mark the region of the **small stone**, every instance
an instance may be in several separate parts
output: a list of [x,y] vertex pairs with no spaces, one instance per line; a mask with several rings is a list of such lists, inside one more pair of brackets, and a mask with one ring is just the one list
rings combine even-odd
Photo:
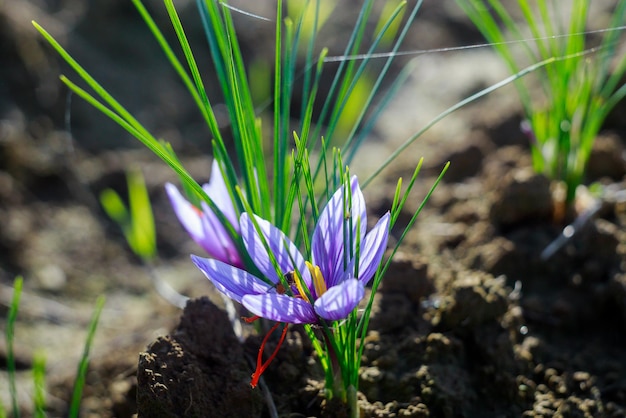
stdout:
[[67,281],[67,276],[62,268],[55,264],[47,264],[40,268],[34,273],[37,278],[40,286],[43,289],[51,291],[57,291],[62,289],[66,285]]

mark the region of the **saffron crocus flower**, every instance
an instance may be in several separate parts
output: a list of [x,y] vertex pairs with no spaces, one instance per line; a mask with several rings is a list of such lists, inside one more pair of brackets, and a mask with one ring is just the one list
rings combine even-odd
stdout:
[[[168,182],[165,187],[173,208],[179,220],[192,239],[205,250],[210,257],[236,267],[243,267],[243,263],[239,254],[237,247],[226,229],[217,216],[205,202],[201,202],[201,208],[196,207],[186,200],[176,187]],[[210,182],[203,185],[203,189],[239,234],[239,224],[237,220],[237,214],[216,160],[213,160]]]
[[[254,263],[267,281],[218,260],[192,256],[193,262],[222,293],[242,304],[255,315],[279,322],[290,323],[319,323],[323,321],[336,321],[347,317],[364,297],[365,286],[374,275],[380,263],[387,244],[390,214],[385,214],[370,232],[366,233],[367,218],[364,199],[355,176],[351,178],[351,194],[346,193],[345,186],[336,191],[319,217],[311,242],[311,260],[307,261],[285,234],[267,221],[255,216],[255,221],[263,236],[259,235],[248,213],[241,214],[240,227],[244,245]],[[278,269],[274,266],[268,248],[276,262]],[[282,287],[286,282],[290,289]]]

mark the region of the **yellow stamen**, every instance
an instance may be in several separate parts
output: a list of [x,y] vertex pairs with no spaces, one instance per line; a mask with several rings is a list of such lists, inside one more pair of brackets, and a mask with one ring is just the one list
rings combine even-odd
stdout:
[[300,275],[301,274],[295,273],[293,273],[293,280],[295,285],[298,290],[299,293],[302,298],[303,299],[308,302],[311,303],[306,294],[304,289]]
[[306,264],[311,274],[313,280],[313,284],[318,298],[327,291],[327,288],[320,269],[319,266],[313,266],[310,262],[306,261]]

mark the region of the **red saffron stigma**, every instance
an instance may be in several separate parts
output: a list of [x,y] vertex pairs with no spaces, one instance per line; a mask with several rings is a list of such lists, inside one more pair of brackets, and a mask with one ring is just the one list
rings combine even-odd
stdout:
[[247,323],[252,323],[261,318],[257,315],[254,316],[250,317],[241,317],[242,320]]
[[274,351],[265,363],[262,362],[264,348],[270,336],[278,327],[281,323],[276,323],[269,331],[264,338],[258,352],[257,361],[257,366],[255,372],[252,374],[251,387],[254,388],[256,387],[260,378],[262,374],[273,360],[277,354],[286,336],[288,324],[283,324],[285,325],[280,338],[276,347]]
[[204,215],[203,211],[199,208],[193,205],[191,205],[192,210],[198,215],[202,217]]

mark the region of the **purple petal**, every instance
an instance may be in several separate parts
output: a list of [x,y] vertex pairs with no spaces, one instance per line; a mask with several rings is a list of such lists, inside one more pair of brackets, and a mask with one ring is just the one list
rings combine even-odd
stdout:
[[359,280],[353,279],[349,279],[336,286],[331,288],[315,301],[315,312],[321,317],[327,320],[333,321],[340,320],[347,317],[358,304],[364,296],[365,291],[364,286]]
[[204,230],[204,236],[201,245],[207,252],[215,258],[237,267],[243,267],[243,263],[239,254],[237,247],[228,232],[222,224],[219,219],[205,202],[201,202],[203,212],[202,223]]
[[281,294],[271,293],[272,294],[254,295],[247,295],[243,297],[242,303],[248,310],[254,314],[274,321],[297,324],[302,323],[314,323],[318,321],[314,310],[311,304],[302,299],[296,298]]
[[254,294],[264,294],[269,291],[273,291],[273,287],[247,272],[217,260],[204,258],[193,255],[191,257],[194,263],[216,287],[222,293],[234,300],[240,303],[245,295]]
[[197,242],[202,239],[204,232],[202,224],[200,211],[184,198],[177,188],[172,183],[166,183],[165,188],[171,204],[177,217],[190,236]]
[[229,235],[212,211],[203,203],[203,211],[197,208],[187,201],[173,184],[167,183],[165,187],[171,203],[177,217],[184,228],[194,241],[204,249],[210,256],[235,265],[240,265],[241,263],[237,250]]
[[238,233],[239,231],[239,224],[237,221],[237,214],[232,200],[230,196],[220,169],[218,161],[214,159],[212,164],[210,181],[202,186],[204,190],[218,208],[233,226]]
[[389,231],[390,214],[388,211],[377,223],[373,229],[364,238],[360,251],[358,278],[365,286],[375,273],[380,263],[387,246]]
[[[346,276],[344,268],[349,267],[344,264],[344,238],[353,240],[349,258],[353,255],[356,247],[357,233],[357,228],[360,228],[360,235],[361,239],[365,236],[367,221],[365,202],[356,177],[354,175],[351,180],[351,187],[352,205],[348,208],[350,213],[344,213],[344,200],[348,197],[345,193],[345,186],[340,187],[331,198],[319,217],[312,239],[312,252],[314,263],[318,265],[329,287],[340,283]],[[344,233],[344,228],[351,228],[351,232]]]
[[265,239],[259,237],[252,221],[247,213],[243,213],[240,220],[241,232],[244,244],[252,260],[262,273],[270,280],[275,283],[279,283],[279,277],[266,249],[264,243],[265,241],[276,260],[281,273],[285,274],[296,270],[300,272],[303,281],[308,288],[312,290],[312,282],[309,270],[306,267],[305,260],[297,248],[282,231],[272,225],[267,221],[255,215],[255,219]]
[[[351,213],[354,218],[360,219],[360,236],[363,237],[365,236],[367,225],[367,214],[366,209],[365,200],[359,185],[357,177],[353,176],[351,179],[351,186],[352,204]],[[355,221],[354,228],[358,227],[357,226]]]

